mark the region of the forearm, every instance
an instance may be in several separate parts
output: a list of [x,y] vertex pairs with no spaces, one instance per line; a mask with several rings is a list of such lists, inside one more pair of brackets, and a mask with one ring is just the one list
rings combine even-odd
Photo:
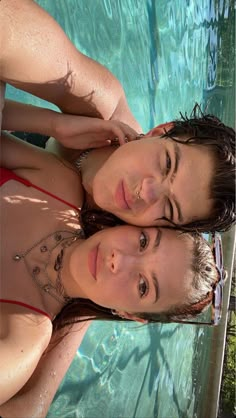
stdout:
[[4,418],[42,418],[46,416],[51,403],[60,384],[73,359],[77,349],[81,343],[81,342],[90,324],[89,322],[83,325],[74,325],[68,334],[52,349],[47,352],[41,359],[33,375],[21,391],[4,405],[0,407],[0,415]]
[[37,133],[50,136],[55,134],[55,129],[57,117],[60,116],[57,112],[47,109],[41,108],[34,106],[20,103],[9,100],[6,100],[5,105],[3,110],[2,127],[3,130],[7,130],[16,131]]
[[77,51],[55,20],[34,2],[30,0],[1,0],[0,5],[1,21],[0,36],[2,40],[2,46],[0,62],[1,79],[16,87],[56,104],[63,112],[83,115],[100,117],[106,119],[121,117],[121,120],[140,132],[140,127],[131,112],[127,104],[123,88],[117,79],[103,66]]

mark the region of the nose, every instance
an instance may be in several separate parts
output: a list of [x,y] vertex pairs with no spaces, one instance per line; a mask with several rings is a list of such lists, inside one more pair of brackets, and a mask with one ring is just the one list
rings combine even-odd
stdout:
[[116,274],[121,270],[122,264],[123,256],[120,251],[114,250],[113,250],[111,254],[110,258],[108,262],[110,271],[114,274]]
[[133,267],[135,263],[134,257],[130,255],[122,253],[121,251],[117,250],[112,250],[111,256],[109,258],[108,262],[108,266],[111,272],[111,273],[116,274],[121,273],[119,272],[125,271],[127,274],[130,269],[132,265]]
[[166,194],[167,190],[166,184],[163,182],[157,182],[157,180],[153,177],[148,177],[143,180],[140,193],[140,197],[148,204],[152,204],[158,201],[162,196]]

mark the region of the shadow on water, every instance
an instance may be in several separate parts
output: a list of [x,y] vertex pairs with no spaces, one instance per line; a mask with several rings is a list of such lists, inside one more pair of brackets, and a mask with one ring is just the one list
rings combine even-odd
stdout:
[[[185,411],[181,410],[178,399],[178,390],[175,389],[174,383],[174,379],[172,369],[167,357],[165,353],[165,340],[169,340],[173,335],[177,333],[181,326],[182,325],[178,325],[175,329],[167,330],[161,333],[161,339],[156,338],[159,334],[158,330],[156,326],[150,327],[149,335],[150,337],[150,342],[149,347],[145,350],[144,355],[148,355],[149,359],[147,367],[144,378],[143,384],[141,385],[139,395],[137,399],[137,403],[134,412],[134,418],[136,415],[138,406],[140,399],[145,379],[150,371],[149,385],[148,383],[149,391],[149,395],[154,389],[155,383],[157,375],[157,371],[162,367],[166,368],[165,369],[166,377],[173,383],[172,396],[172,400],[178,412],[178,417],[184,417]],[[153,417],[159,416],[158,414],[159,410],[158,405],[158,396],[157,394],[153,407]],[[157,353],[159,354],[160,360],[157,360]],[[158,392],[158,388],[157,386],[156,392]]]
[[210,36],[207,47],[208,65],[207,83],[206,87],[203,91],[203,101],[208,113],[214,114],[222,119],[227,124],[231,126],[235,126],[235,13],[234,0],[225,0],[219,3],[216,1],[217,7],[213,8],[210,22],[208,24],[211,30],[211,33],[215,33],[214,40]]
[[206,389],[207,381],[206,376],[208,372],[209,366],[210,346],[211,348],[210,341],[210,337],[212,333],[212,329],[208,329],[204,328],[204,331],[200,333],[198,331],[195,336],[193,344],[195,348],[194,350],[194,354],[192,362],[192,383],[193,381],[192,390],[192,395],[195,401],[194,404],[194,409],[196,416],[200,416],[200,412],[202,408],[202,400],[204,396],[204,393]]
[[155,126],[155,121],[157,112],[156,105],[156,97],[158,86],[159,81],[158,60],[158,54],[161,54],[161,49],[159,31],[158,26],[157,15],[156,0],[149,0],[147,4],[147,11],[149,24],[148,26],[150,34],[150,74],[148,78],[148,85],[150,105],[150,116],[149,114],[150,122],[150,126]]
[[[157,417],[159,412],[158,403],[158,387],[156,384],[157,374],[161,368],[165,368],[165,375],[167,379],[171,381],[173,385],[172,392],[172,401],[175,406],[178,413],[178,417],[186,417],[186,411],[192,401],[191,395],[189,398],[189,403],[183,411],[181,408],[178,399],[178,391],[175,387],[175,385],[172,367],[165,352],[165,342],[174,336],[178,332],[182,325],[178,325],[173,329],[160,330],[160,327],[155,326],[149,326],[149,334],[150,342],[146,349],[140,353],[139,348],[135,348],[130,354],[129,358],[123,363],[123,370],[127,367],[128,363],[134,361],[138,364],[143,358],[148,357],[148,361],[141,386],[140,384],[139,393],[136,399],[136,403],[133,414],[133,418],[137,417],[139,404],[141,403],[142,393],[144,386],[148,386],[149,396],[156,390],[156,395],[153,407],[153,415],[151,416]],[[148,376],[149,374],[149,382],[147,382]]]
[[[158,393],[164,391],[168,392],[171,391],[171,399],[172,409],[175,409],[176,418],[186,418],[194,393],[190,393],[190,388],[188,388],[187,398],[184,402],[184,410],[179,397],[179,393],[178,382],[175,381],[173,363],[172,358],[166,349],[166,344],[172,339],[179,338],[178,334],[182,327],[181,325],[171,326],[158,325],[148,326],[147,334],[149,338],[144,350],[141,346],[136,346],[128,352],[128,356],[124,355],[120,356],[118,351],[115,350],[112,356],[108,358],[103,368],[97,369],[93,366],[93,373],[86,373],[86,377],[78,379],[78,371],[81,366],[80,361],[71,366],[71,376],[65,382],[57,393],[54,399],[54,404],[61,407],[60,412],[67,411],[72,412],[70,405],[70,394],[73,394],[73,401],[74,409],[76,404],[82,415],[83,405],[92,388],[98,386],[102,387],[104,383],[113,386],[114,378],[117,384],[117,371],[122,375],[130,366],[135,367],[141,364],[141,362],[145,363],[145,368],[143,368],[143,374],[139,375],[140,379],[133,401],[132,418],[141,417],[143,412],[143,394],[148,392],[148,397],[152,399],[150,406],[148,417],[160,417],[163,412],[159,404],[159,398]],[[98,392],[93,392],[93,402],[90,403],[90,413],[101,410],[102,404],[101,393],[98,388]],[[170,388],[166,382],[165,386],[158,380],[162,376],[163,370],[165,375],[164,381],[170,382]],[[77,378],[71,378],[73,372]],[[119,413],[117,410],[118,415],[122,413],[122,406]],[[118,345],[121,346],[123,341],[122,339]],[[133,332],[139,333],[138,328]]]

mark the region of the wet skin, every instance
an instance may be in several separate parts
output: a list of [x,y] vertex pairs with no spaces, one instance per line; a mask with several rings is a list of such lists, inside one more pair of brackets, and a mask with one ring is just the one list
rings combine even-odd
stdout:
[[214,166],[212,157],[207,148],[202,146],[180,144],[170,139],[157,137],[153,138],[144,138],[138,141],[131,142],[119,148],[112,154],[94,176],[92,191],[94,199],[97,205],[106,210],[111,212],[125,221],[132,224],[145,226],[160,225],[168,224],[163,218],[170,220],[178,225],[185,224],[197,220],[207,218],[211,211],[213,202],[210,198],[210,186]]

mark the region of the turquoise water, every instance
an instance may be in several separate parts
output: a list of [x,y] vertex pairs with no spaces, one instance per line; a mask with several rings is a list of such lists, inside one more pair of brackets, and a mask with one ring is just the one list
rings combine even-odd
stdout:
[[[125,89],[131,109],[146,131],[159,122],[168,121],[179,115],[179,111],[190,112],[195,102],[199,102],[232,125],[234,121],[234,66],[229,60],[234,48],[233,5],[233,1],[228,0],[58,0],[53,2],[48,0],[38,0],[39,4],[55,17],[75,44],[84,52],[107,66],[121,81]],[[56,396],[47,418],[59,417],[102,418],[199,418],[207,376],[211,331],[200,327],[174,325],[140,326],[133,324],[122,324],[94,323],[87,334]],[[46,103],[8,87],[7,95],[20,100],[51,107]]]

